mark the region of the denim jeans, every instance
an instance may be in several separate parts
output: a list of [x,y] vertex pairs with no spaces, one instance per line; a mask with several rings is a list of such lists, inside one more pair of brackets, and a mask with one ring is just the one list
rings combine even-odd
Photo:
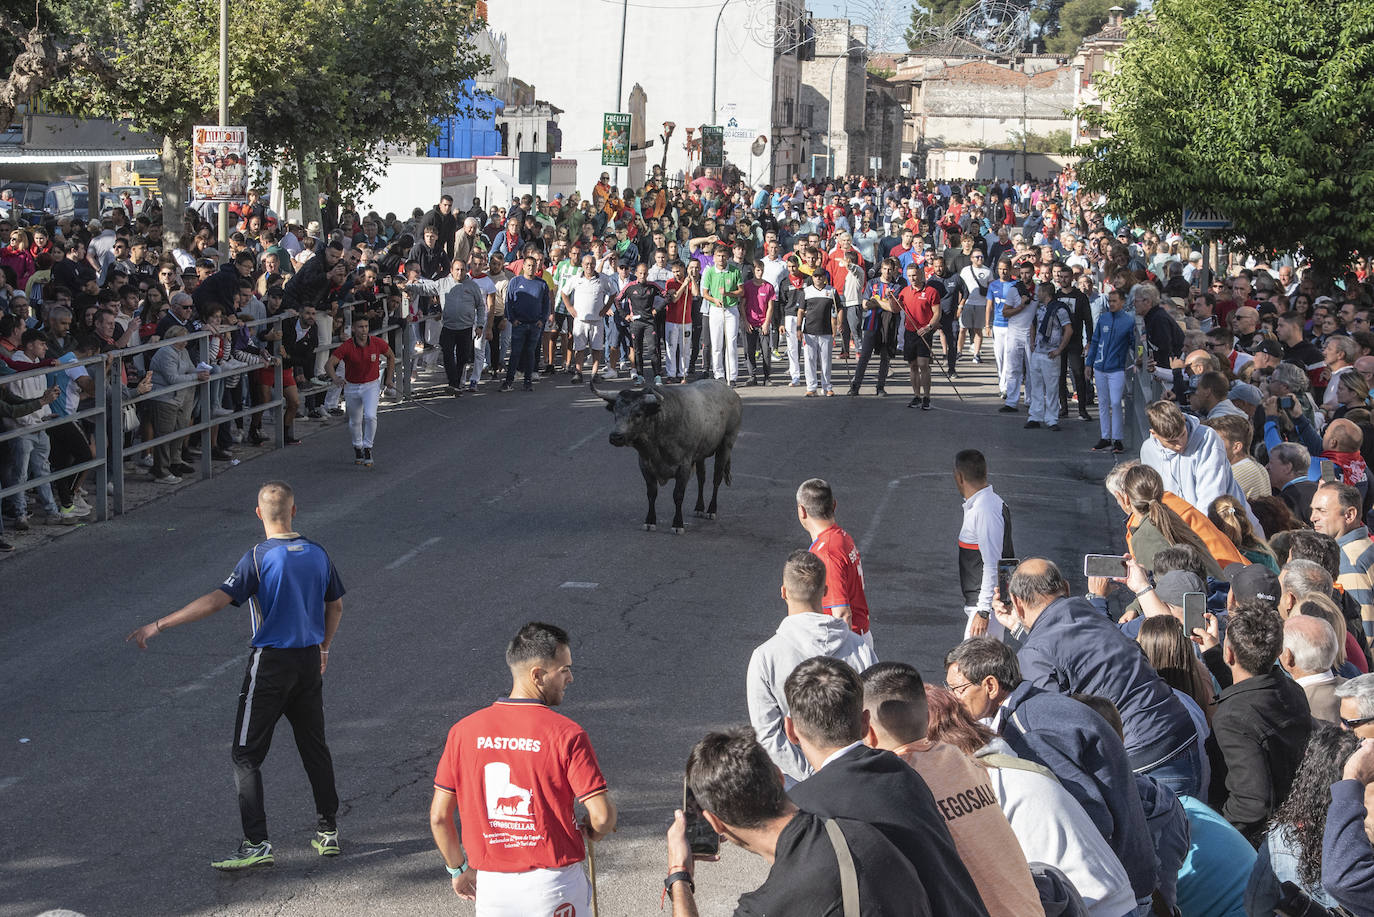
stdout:
[[[6,488],[28,480],[47,476],[50,472],[50,443],[46,431],[36,430],[11,440],[2,479]],[[28,508],[26,492],[22,491],[5,498],[5,507],[14,517],[26,516]],[[50,515],[57,515],[59,511],[50,484],[44,483],[37,488],[42,509]]]
[[1137,769],[1136,773],[1147,775],[1157,782],[1168,787],[1178,796],[1187,795],[1201,798],[1201,752],[1196,741],[1190,741],[1187,748],[1165,761],[1149,769]]
[[538,346],[542,336],[542,323],[518,323],[512,328],[511,345],[511,352],[506,371],[506,383],[512,383],[518,371],[523,373],[524,381],[531,382],[537,358]]

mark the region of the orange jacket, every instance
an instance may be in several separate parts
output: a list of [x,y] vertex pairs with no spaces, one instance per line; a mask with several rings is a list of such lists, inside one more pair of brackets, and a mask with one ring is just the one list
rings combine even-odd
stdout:
[[[1165,491],[1162,501],[1164,505],[1178,514],[1206,547],[1219,567],[1224,570],[1230,563],[1248,564],[1248,562],[1228,537],[1211,522],[1207,515],[1176,494]],[[1128,521],[1127,532],[1128,550],[1130,543],[1130,530],[1140,522],[1139,514],[1133,514]]]

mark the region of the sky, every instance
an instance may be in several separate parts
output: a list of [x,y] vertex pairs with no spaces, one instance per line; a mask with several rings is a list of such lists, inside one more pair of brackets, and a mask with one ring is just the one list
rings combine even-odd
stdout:
[[889,33],[894,35],[897,46],[881,49],[889,51],[906,51],[900,32],[909,22],[912,5],[910,0],[807,0],[806,6],[816,18],[841,18],[847,15],[854,23],[873,26],[873,18],[881,12],[886,14],[897,26],[896,30],[889,29]]

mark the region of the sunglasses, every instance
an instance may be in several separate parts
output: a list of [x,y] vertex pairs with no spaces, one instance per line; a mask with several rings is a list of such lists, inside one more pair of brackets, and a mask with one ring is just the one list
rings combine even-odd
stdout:
[[1374,716],[1370,716],[1354,720],[1350,720],[1343,717],[1340,718],[1340,722],[1346,729],[1353,730],[1360,727],[1374,722]]

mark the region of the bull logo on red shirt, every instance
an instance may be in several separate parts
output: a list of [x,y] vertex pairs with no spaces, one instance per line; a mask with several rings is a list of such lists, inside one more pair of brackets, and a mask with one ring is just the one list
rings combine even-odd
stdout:
[[576,910],[574,904],[565,902],[559,905],[553,912],[552,917],[576,917]]

